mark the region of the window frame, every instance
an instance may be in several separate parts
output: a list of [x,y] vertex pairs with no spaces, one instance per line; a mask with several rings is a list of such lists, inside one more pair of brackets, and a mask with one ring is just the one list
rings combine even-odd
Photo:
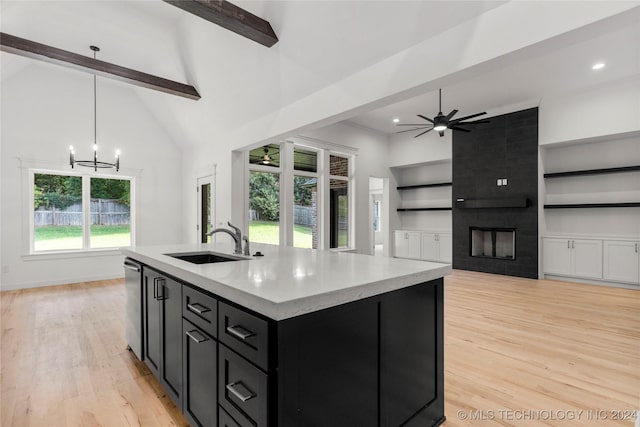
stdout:
[[286,156],[283,156],[284,142],[276,144],[263,144],[266,145],[279,145],[279,166],[269,166],[252,163],[250,163],[250,150],[245,150],[245,159],[244,163],[246,172],[245,177],[245,195],[244,200],[246,224],[245,228],[247,236],[251,239],[250,230],[250,219],[249,215],[250,205],[249,206],[251,172],[257,172],[278,174],[279,198],[279,240],[278,245],[282,245],[286,240],[286,223],[283,217],[283,211],[282,207],[286,204],[286,200],[284,184],[284,175],[286,168]]
[[[293,142],[287,142],[286,144],[291,145],[291,170],[288,178],[290,182],[291,202],[289,215],[291,215],[291,234],[290,241],[286,244],[295,248],[294,230],[295,226],[294,221],[294,213],[295,197],[293,193],[294,189],[294,181],[295,177],[316,178],[316,211],[318,240],[316,249],[323,248],[322,244],[323,228],[325,223],[325,217],[321,215],[323,203],[321,195],[321,192],[324,185],[321,179],[323,167],[323,150],[318,148]],[[316,172],[312,172],[295,169],[294,154],[296,148],[307,151],[312,151],[316,153]]]
[[[326,150],[325,156],[326,166],[326,173],[324,181],[326,187],[327,215],[326,222],[327,220],[326,241],[326,248],[335,251],[346,251],[355,249],[355,196],[354,192],[355,186],[354,182],[355,156],[338,151],[332,150]],[[331,180],[337,180],[347,182],[348,223],[349,227],[348,234],[348,243],[346,247],[342,247],[330,248],[331,241],[330,234],[332,226],[330,222],[331,218],[330,209],[330,184]],[[330,156],[345,158],[348,160],[347,176],[335,175],[330,175]]]
[[[349,251],[355,249],[355,237],[356,233],[355,220],[355,202],[356,198],[355,169],[357,149],[316,140],[295,137],[280,141],[280,163],[278,167],[255,164],[250,163],[249,154],[252,148],[244,149],[245,192],[244,199],[245,230],[249,232],[249,183],[251,171],[278,173],[280,196],[279,245],[294,246],[293,232],[294,228],[293,209],[294,202],[293,187],[294,176],[316,177],[318,185],[317,192],[318,244],[317,250]],[[330,248],[330,213],[329,186],[331,178],[347,182],[349,218],[348,247]],[[295,148],[317,152],[317,172],[308,172],[295,169],[293,153]],[[349,163],[347,176],[334,176],[329,174],[329,162],[330,156],[337,156],[347,158]]]
[[[130,247],[135,246],[135,192],[136,184],[135,177],[126,175],[118,175],[99,173],[74,171],[68,171],[56,169],[28,168],[28,185],[27,189],[28,209],[28,255],[33,256],[56,254],[92,253],[116,251],[122,246],[90,248],[90,222],[91,216],[90,207],[91,199],[90,188],[91,178],[106,179],[128,180],[130,188],[130,245],[125,247]],[[34,195],[35,177],[36,174],[56,175],[74,177],[80,177],[82,181],[82,248],[73,249],[35,250],[35,199]]]

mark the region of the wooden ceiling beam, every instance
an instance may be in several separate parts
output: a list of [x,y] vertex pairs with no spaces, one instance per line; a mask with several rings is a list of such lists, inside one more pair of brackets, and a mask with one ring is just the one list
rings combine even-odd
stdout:
[[265,46],[270,47],[277,43],[278,39],[274,31],[269,22],[225,0],[162,0],[170,4],[229,30]]
[[122,81],[138,86],[194,100],[199,100],[200,96],[196,89],[192,86],[166,79],[85,56],[36,42],[0,32],[0,50],[6,52],[71,68],[109,78]]

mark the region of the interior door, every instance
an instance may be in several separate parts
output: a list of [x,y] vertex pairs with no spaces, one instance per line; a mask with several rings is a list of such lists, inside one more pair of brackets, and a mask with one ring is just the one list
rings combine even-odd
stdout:
[[198,224],[197,222],[198,240],[201,243],[210,243],[212,237],[207,234],[212,230],[214,222],[214,190],[213,175],[198,178],[197,193],[198,191]]

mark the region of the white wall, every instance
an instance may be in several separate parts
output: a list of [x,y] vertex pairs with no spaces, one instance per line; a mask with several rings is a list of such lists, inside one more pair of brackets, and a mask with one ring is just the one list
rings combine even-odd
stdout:
[[403,167],[413,165],[418,165],[435,162],[450,161],[452,157],[452,132],[447,131],[442,138],[435,132],[430,132],[417,138],[410,132],[390,135],[389,154],[389,163],[391,167]]
[[[373,244],[370,233],[369,221],[360,218],[369,218],[369,178],[373,177],[385,179],[389,178],[389,187],[396,188],[395,179],[391,174],[387,163],[388,155],[388,139],[386,135],[346,123],[339,123],[330,126],[305,132],[304,136],[357,149],[355,169],[355,223],[356,227],[355,234],[355,248],[358,253],[371,253]],[[395,209],[398,200],[392,200],[388,203],[383,203],[383,212],[390,220],[390,226],[383,230],[385,243],[390,241],[391,231],[396,226],[397,216]],[[389,244],[385,244],[385,254],[387,253]]]
[[[444,161],[393,169],[393,173],[396,177],[398,184],[402,186],[444,182],[451,182],[452,176],[452,165],[450,158]],[[452,231],[452,211],[405,211],[398,214],[400,220],[398,225],[398,229],[411,230]],[[425,188],[402,190],[395,190],[398,194],[400,201],[399,207],[409,208],[451,206],[452,192],[452,186]]]
[[[93,280],[123,276],[122,257],[117,251],[110,251],[109,255],[87,254],[44,256],[28,256],[28,214],[26,172],[20,168],[19,158],[29,159],[40,167],[68,170],[68,146],[74,145],[78,158],[90,158],[93,136],[92,75],[43,64],[35,63],[3,82],[2,92],[1,167],[1,196],[2,266],[1,289],[12,289]],[[122,150],[120,175],[136,174],[136,245],[178,243],[183,241],[182,182],[181,152],[150,113],[146,110],[132,90],[125,85],[98,78],[98,140],[100,151],[110,161],[116,148]]]
[[[545,199],[546,204],[640,202],[640,172],[544,179]],[[542,153],[545,172],[554,172],[640,165],[640,134],[634,137],[568,145],[547,145]],[[577,209],[545,210],[546,235],[576,235],[620,237],[640,237],[640,208],[603,208],[598,209]]]
[[572,93],[541,100],[539,112],[539,145],[544,145],[640,131],[640,77],[620,81],[604,86],[600,86],[591,90]]

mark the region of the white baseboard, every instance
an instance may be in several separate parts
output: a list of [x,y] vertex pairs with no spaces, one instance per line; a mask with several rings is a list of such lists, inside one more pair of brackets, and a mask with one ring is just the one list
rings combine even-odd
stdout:
[[621,288],[627,289],[640,290],[640,285],[629,284],[625,283],[612,282],[597,280],[585,279],[572,277],[551,275],[546,274],[540,277],[549,280],[554,280],[568,282],[574,282],[601,286]]
[[18,290],[51,286],[56,286],[77,283],[94,281],[118,279],[125,277],[119,274],[120,275],[104,276],[105,275],[99,276],[73,277],[64,279],[43,281],[27,282],[4,284],[0,284],[0,291]]

